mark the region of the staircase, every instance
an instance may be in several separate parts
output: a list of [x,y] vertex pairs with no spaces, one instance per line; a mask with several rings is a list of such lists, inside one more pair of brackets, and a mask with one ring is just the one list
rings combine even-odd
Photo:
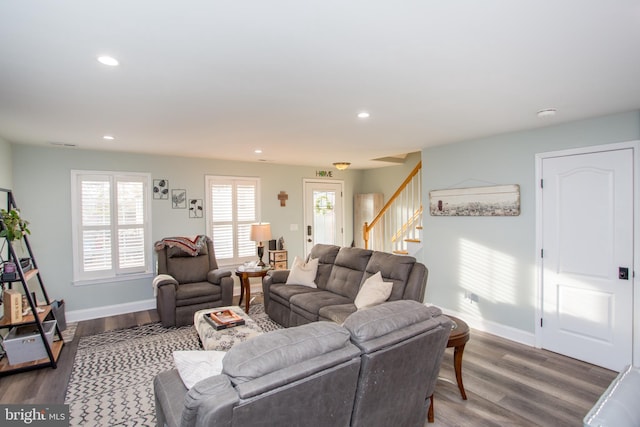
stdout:
[[422,217],[423,213],[421,184],[422,180],[422,165],[420,161],[376,216],[370,223],[364,222],[363,233],[365,248],[400,254],[406,254],[415,255],[422,247]]

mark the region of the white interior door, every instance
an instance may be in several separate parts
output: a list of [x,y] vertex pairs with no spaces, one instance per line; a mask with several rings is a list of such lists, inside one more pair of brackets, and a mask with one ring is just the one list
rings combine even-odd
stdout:
[[[541,191],[542,209],[542,317],[540,330],[543,348],[618,371],[632,362],[633,334],[633,261],[634,236],[633,223],[634,206],[633,171],[634,158],[632,149],[617,150],[548,158],[542,160],[542,187]],[[628,268],[628,274],[624,277],[624,268]]]
[[319,181],[305,180],[304,184],[305,204],[304,202],[305,220],[304,236],[305,240],[305,254],[309,253],[314,244],[321,243],[327,244],[344,245],[343,210],[343,183],[339,181]]

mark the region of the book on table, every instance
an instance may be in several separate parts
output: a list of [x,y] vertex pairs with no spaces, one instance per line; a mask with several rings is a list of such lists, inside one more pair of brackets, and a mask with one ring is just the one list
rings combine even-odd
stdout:
[[219,310],[213,311],[205,315],[205,319],[217,330],[219,330],[233,327],[243,325],[245,324],[245,320],[239,315],[232,310],[228,309],[223,310]]

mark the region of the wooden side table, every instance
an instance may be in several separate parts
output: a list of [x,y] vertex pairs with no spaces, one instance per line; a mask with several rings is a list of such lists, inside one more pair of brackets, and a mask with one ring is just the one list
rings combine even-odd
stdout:
[[259,270],[249,269],[245,270],[244,267],[240,266],[236,270],[235,274],[240,278],[241,286],[241,292],[239,301],[237,305],[241,305],[245,293],[246,291],[245,311],[248,315],[250,306],[250,278],[254,277],[258,277],[263,278],[272,267],[266,267]]
[[462,361],[464,348],[470,337],[470,330],[468,325],[462,320],[453,316],[448,316],[454,323],[454,327],[453,327],[447,344],[447,348],[454,347],[454,366],[457,384],[463,400],[468,400],[464,389],[461,370],[462,370]]

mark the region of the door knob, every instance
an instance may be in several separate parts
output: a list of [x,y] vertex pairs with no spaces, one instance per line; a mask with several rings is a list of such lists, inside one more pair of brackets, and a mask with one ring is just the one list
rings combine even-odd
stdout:
[[629,269],[624,267],[619,267],[619,279],[622,280],[629,280]]

